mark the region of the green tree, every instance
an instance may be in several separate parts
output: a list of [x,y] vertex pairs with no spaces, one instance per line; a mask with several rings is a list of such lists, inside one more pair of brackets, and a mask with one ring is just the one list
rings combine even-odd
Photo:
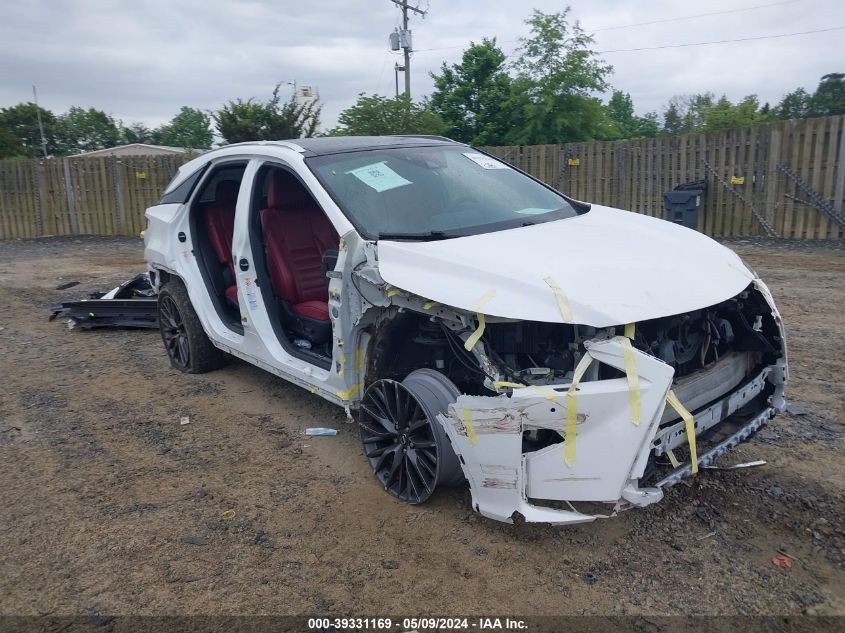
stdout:
[[705,114],[714,104],[714,95],[708,92],[690,95],[676,95],[671,98],[664,110],[664,118],[663,133],[670,135],[684,134],[701,131],[705,124]]
[[287,102],[282,102],[279,94],[280,84],[274,87],[271,99],[267,102],[258,102],[251,98],[245,101],[241,99],[230,101],[212,115],[217,131],[227,143],[232,143],[256,140],[273,140],[294,139],[313,136],[319,125],[319,119],[322,107],[317,100],[298,103],[294,94]]
[[389,98],[378,95],[367,95],[361,92],[356,103],[341,112],[338,118],[339,125],[326,134],[330,136],[344,135],[363,136],[372,136],[398,134],[423,134],[442,135],[446,127],[441,117],[426,104],[415,103],[404,94],[394,98]]
[[158,142],[162,144],[177,147],[197,149],[208,149],[212,146],[213,135],[210,125],[210,117],[201,110],[183,106],[175,117],[167,124],[157,130]]
[[823,76],[815,92],[809,100],[808,111],[808,116],[821,116],[845,114],[845,73],[831,73]]
[[157,133],[151,130],[145,125],[139,122],[135,122],[127,126],[119,126],[123,143],[129,144],[134,143],[142,143],[151,144],[157,142]]
[[29,102],[20,104],[7,108],[0,109],[0,130],[3,130],[0,145],[0,157],[36,157],[42,155],[42,146],[37,114],[40,112],[45,136],[47,140],[47,150],[49,154],[57,154],[56,136],[56,116],[48,110]]
[[431,100],[431,108],[439,114],[446,126],[446,135],[456,140],[477,145],[503,145],[511,125],[511,104],[512,80],[505,68],[506,57],[494,40],[484,38],[480,44],[471,43],[468,49],[463,52],[461,63],[449,66],[443,62],[439,74],[431,73],[435,87]]
[[774,109],[774,115],[779,119],[785,120],[803,118],[808,115],[810,104],[810,95],[801,87],[785,95]]
[[704,132],[749,126],[764,122],[765,118],[760,112],[759,102],[756,95],[748,95],[736,104],[732,104],[724,94],[716,103],[702,113],[703,122],[700,128]]
[[541,144],[588,140],[608,135],[608,120],[601,102],[591,94],[606,90],[608,77],[613,68],[605,63],[589,48],[594,42],[592,37],[585,33],[578,22],[570,24],[567,18],[569,6],[564,11],[548,14],[536,10],[526,23],[530,28],[530,36],[521,39],[519,55],[513,66],[517,74],[513,87],[513,95],[520,97],[523,102],[514,104],[522,123],[511,129],[508,140],[513,143]]
[[57,119],[57,133],[58,145],[62,154],[72,154],[106,148],[113,147],[119,144],[121,140],[121,135],[117,125],[113,118],[104,112],[93,108],[84,109],[75,105]]
[[607,114],[612,125],[608,139],[621,139],[651,137],[656,136],[659,126],[656,113],[649,113],[642,117],[636,115],[632,100],[629,94],[615,89],[606,107]]

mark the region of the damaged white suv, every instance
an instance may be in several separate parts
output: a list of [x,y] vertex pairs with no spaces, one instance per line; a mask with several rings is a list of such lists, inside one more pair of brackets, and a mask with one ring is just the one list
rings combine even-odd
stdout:
[[357,413],[364,450],[377,479],[389,494],[410,503],[425,502],[438,485],[469,483],[474,510],[493,519],[575,523],[660,500],[664,490],[745,439],[784,407],[786,344],[781,319],[765,284],[731,251],[699,233],[659,219],[576,201],[477,149],[438,137],[348,137],[234,144],[207,153],[181,167],[158,204],[147,210],[146,254],[151,279],[158,291],[160,332],[175,369],[200,373],[221,366],[228,352]]

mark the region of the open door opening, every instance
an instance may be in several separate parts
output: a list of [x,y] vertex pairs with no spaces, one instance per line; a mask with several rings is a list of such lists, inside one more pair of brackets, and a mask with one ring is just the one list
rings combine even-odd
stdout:
[[266,165],[259,170],[253,195],[250,231],[259,279],[269,279],[269,283],[258,283],[271,320],[281,342],[291,353],[326,369],[330,367],[332,351],[332,328],[328,304],[328,270],[333,270],[340,239],[330,221],[306,187],[291,171],[275,165]]
[[200,186],[191,207],[190,218],[194,247],[194,253],[213,304],[224,325],[237,332],[243,333],[240,314],[232,247],[237,199],[246,166],[245,162],[222,164],[211,170]]

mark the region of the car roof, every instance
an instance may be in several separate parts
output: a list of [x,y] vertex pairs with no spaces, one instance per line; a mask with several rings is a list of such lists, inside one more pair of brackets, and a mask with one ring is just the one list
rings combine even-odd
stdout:
[[318,137],[272,141],[252,141],[223,146],[222,148],[237,146],[280,146],[297,151],[308,157],[379,148],[393,148],[440,145],[453,145],[458,143],[445,137],[429,135],[393,135],[389,136],[354,136]]

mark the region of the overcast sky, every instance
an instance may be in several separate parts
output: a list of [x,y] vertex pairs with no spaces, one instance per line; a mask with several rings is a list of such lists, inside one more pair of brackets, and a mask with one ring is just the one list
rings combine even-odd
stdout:
[[[53,0],[0,0],[0,107],[31,100],[31,84],[37,84],[40,104],[58,114],[73,105],[100,108],[126,123],[141,121],[152,127],[168,120],[184,105],[213,110],[231,98],[268,97],[274,83],[294,81],[317,86],[324,104],[324,127],[335,125],[338,113],[355,101],[358,92],[394,94],[393,63],[402,59],[388,50],[388,34],[400,21],[400,12],[390,0]],[[658,0],[574,0],[571,16],[596,38],[595,48],[614,69],[610,84],[631,94],[638,112],[659,111],[671,95],[709,90],[734,100],[756,92],[762,101],[776,102],[784,93],[802,85],[812,92],[822,74],[845,70],[845,30],[773,39],[656,50],[609,52],[614,50],[775,35],[845,26],[845,2],[838,0],[711,0],[705,3]],[[420,0],[421,7],[430,9],[424,20],[414,16],[411,23],[416,50],[412,63],[412,90],[416,99],[433,88],[428,72],[437,70],[443,61],[456,62],[467,43],[496,35],[506,53],[511,53],[527,30],[523,22],[533,6],[548,13],[565,8],[566,2],[497,0]],[[638,26],[632,24],[748,8],[744,11]]]

